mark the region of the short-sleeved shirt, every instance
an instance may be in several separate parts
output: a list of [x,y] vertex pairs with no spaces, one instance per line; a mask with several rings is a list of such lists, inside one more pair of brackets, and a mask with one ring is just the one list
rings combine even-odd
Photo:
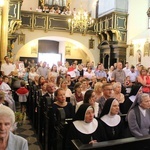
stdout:
[[3,65],[2,63],[1,70],[2,71],[5,73],[3,74],[8,76],[11,72],[15,70],[16,67],[15,64],[8,63],[10,64],[4,63]]
[[112,79],[113,77],[116,82],[120,82],[122,85],[124,83],[126,76],[124,71],[123,70],[119,70],[118,69],[114,70],[112,74]]

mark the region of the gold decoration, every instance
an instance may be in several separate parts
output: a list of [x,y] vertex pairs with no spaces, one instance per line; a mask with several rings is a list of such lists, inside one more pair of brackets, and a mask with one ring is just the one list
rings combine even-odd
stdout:
[[88,28],[92,27],[94,25],[94,21],[90,16],[90,14],[83,9],[82,4],[81,7],[79,11],[75,14],[74,14],[73,18],[69,19],[68,22],[69,29],[71,34],[73,34],[74,30],[78,30],[79,31],[84,35],[86,34]]
[[25,34],[19,34],[18,37],[18,44],[25,44]]
[[65,49],[65,55],[71,55],[71,46],[66,46]]
[[150,56],[150,44],[147,40],[144,45],[144,58],[146,56]]
[[20,28],[21,24],[22,21],[20,20],[11,20],[9,30],[8,32],[11,34],[15,33],[17,29],[18,30]]
[[129,56],[134,56],[134,45],[131,43],[130,47]]
[[94,40],[92,36],[90,40],[89,38],[89,49],[93,49],[94,47]]

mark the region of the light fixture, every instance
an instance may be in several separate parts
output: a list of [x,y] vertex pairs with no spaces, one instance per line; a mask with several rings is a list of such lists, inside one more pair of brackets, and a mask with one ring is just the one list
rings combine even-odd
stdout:
[[83,9],[82,4],[81,7],[79,11],[74,14],[72,18],[68,20],[68,24],[70,32],[70,34],[73,34],[74,31],[78,31],[82,33],[84,36],[86,33],[88,28],[92,27],[94,25],[94,21],[91,17],[90,14]]

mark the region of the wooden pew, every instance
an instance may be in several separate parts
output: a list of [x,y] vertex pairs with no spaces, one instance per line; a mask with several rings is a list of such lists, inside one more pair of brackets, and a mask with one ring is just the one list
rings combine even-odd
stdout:
[[28,87],[28,88],[30,92],[29,93],[27,104],[27,114],[31,121],[32,121],[33,118],[32,113],[32,104],[33,94],[32,96],[33,92],[32,94],[33,89],[32,91],[33,87],[31,83],[30,83]]
[[127,138],[114,140],[101,142],[96,143],[92,144],[82,144],[80,140],[72,140],[73,145],[73,149],[80,150],[97,149],[104,150],[149,150],[150,148],[150,136],[145,136],[141,137],[137,137],[139,138],[133,137]]
[[37,131],[37,112],[35,110],[37,106],[38,91],[38,90],[37,86],[31,83],[30,82],[28,89],[29,87],[29,93],[27,105],[27,114],[29,117],[35,130]]
[[66,118],[64,109],[63,108],[59,108],[57,113],[55,114],[54,114],[51,103],[51,100],[48,96],[47,98],[47,104],[46,104],[48,107],[47,111],[45,113],[45,124],[44,131],[45,129],[44,136],[44,150],[52,150],[54,149],[59,150],[63,150],[65,146],[65,142],[68,129],[69,123],[72,122],[72,118],[64,119]]
[[36,85],[33,85],[33,90],[32,94],[33,92],[32,99],[32,112],[33,120],[32,118],[33,125],[36,131],[37,131],[37,112],[35,110],[37,106],[37,99],[38,93],[38,89]]
[[44,117],[44,110],[43,109],[44,105],[43,98],[41,92],[42,91],[38,91],[38,95],[37,106],[37,134],[39,142],[42,144],[42,134],[44,127],[44,119],[43,121]]
[[51,98],[50,97],[46,97],[44,104],[45,104],[44,109],[45,109],[44,114],[44,126],[43,141],[43,150],[48,150],[55,149],[55,146],[57,146],[56,143],[56,136],[54,128],[55,120],[55,116],[53,112],[52,103]]
[[58,108],[58,111],[56,115],[55,113],[56,117],[56,120],[54,128],[55,128],[56,132],[56,141],[57,145],[56,149],[60,150],[64,150],[65,148],[67,134],[71,121],[72,123],[73,118],[66,118],[65,112],[63,108]]

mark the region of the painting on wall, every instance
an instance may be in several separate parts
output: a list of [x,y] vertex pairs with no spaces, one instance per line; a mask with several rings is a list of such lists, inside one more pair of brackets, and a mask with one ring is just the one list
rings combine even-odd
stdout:
[[141,54],[141,50],[139,48],[137,51],[137,63],[141,63],[141,59],[142,55]]
[[147,40],[144,45],[144,55],[143,53],[144,57],[146,56],[150,56],[150,44]]
[[18,44],[25,44],[25,34],[19,34],[18,37]]
[[71,46],[66,46],[65,49],[65,55],[69,55],[70,57],[71,53]]
[[91,39],[89,39],[89,49],[93,49],[94,47],[94,40],[91,36]]
[[134,56],[134,45],[132,43],[130,46],[129,52],[129,56]]
[[31,54],[37,54],[38,52],[36,47],[34,46],[32,47],[31,48]]

